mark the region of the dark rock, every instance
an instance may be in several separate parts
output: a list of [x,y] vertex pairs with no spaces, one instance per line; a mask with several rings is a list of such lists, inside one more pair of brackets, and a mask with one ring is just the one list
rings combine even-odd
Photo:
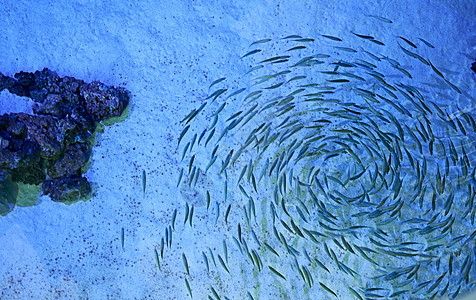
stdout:
[[62,113],[63,109],[62,96],[61,94],[53,94],[51,93],[46,95],[41,104],[35,103],[35,105],[33,105],[33,111],[35,114],[44,115],[60,116],[64,113]]
[[6,179],[8,175],[9,174],[5,171],[0,169],[0,181]]
[[34,72],[36,87],[39,88],[45,88],[49,86],[51,82],[57,82],[60,78],[57,74],[57,73],[47,68],[42,69],[44,70],[39,71],[35,71],[35,74]]
[[35,85],[35,77],[33,73],[30,73],[21,71],[21,72],[15,74],[14,76],[18,81],[18,83],[26,88],[28,88],[34,85]]
[[3,91],[4,89],[8,89],[12,87],[14,84],[15,83],[15,79],[11,78],[0,73],[0,91]]
[[0,149],[5,150],[9,147],[10,143],[9,141],[5,139],[0,136]]
[[91,153],[92,138],[98,122],[113,117],[121,115],[129,102],[129,94],[125,89],[107,86],[99,82],[86,83],[73,77],[60,77],[54,72],[46,68],[33,73],[23,72],[16,73],[13,79],[0,73],[0,90],[7,89],[16,95],[31,97],[35,102],[33,109],[34,115],[19,113],[0,115],[0,180],[11,178],[12,182],[21,182],[29,184],[43,184],[42,189],[43,193],[49,194],[54,201],[75,201],[91,194],[91,188],[86,179],[81,177],[81,169],[88,163]]
[[[55,72],[45,68],[41,71],[37,71],[34,73],[35,79],[35,86],[30,87],[30,97],[36,102],[42,103],[46,97],[50,92],[49,87],[53,85],[54,87],[55,82],[59,80],[59,76]],[[58,88],[58,92],[57,95],[60,91]]]
[[16,182],[22,182],[30,184],[40,184],[45,178],[45,172],[41,166],[40,147],[38,143],[26,138],[27,129],[25,125],[17,120],[15,114],[6,115],[0,116],[0,170],[12,175],[12,179]]
[[125,108],[127,107],[129,99],[128,95],[125,89],[108,87],[102,83],[96,81],[89,84],[83,84],[80,88],[80,94],[84,99],[87,110],[90,115],[92,115],[93,119],[97,121],[113,117],[120,116]]
[[16,115],[18,114],[5,114],[1,116],[0,117],[0,136],[3,136],[5,138],[9,138],[22,139],[26,136],[27,130],[25,124],[22,123],[17,121]]
[[69,176],[45,181],[42,186],[42,190],[43,194],[50,196],[53,201],[62,202],[74,202],[79,200],[90,196],[92,191],[89,183],[86,178],[77,176]]
[[63,177],[69,174],[77,172],[88,162],[91,152],[90,148],[87,144],[81,143],[83,144],[72,144],[67,146],[65,151],[62,156],[57,160],[55,162],[47,171],[48,176],[53,179]]
[[34,89],[30,89],[30,96],[33,101],[37,102],[42,103],[47,96],[48,94],[48,92],[46,88],[32,88]]
[[471,68],[475,73],[476,71],[476,62],[473,62]]
[[18,81],[15,81],[12,86],[8,88],[9,92],[16,95],[20,96],[24,96],[29,97],[30,93],[29,92],[29,88],[20,84]]
[[41,149],[40,154],[42,158],[51,160],[56,159],[60,156],[64,149],[64,132],[61,132],[56,125],[57,119],[51,116],[42,116],[30,115],[23,113],[15,114],[18,121],[26,126],[27,132],[25,139],[37,142]]
[[35,76],[36,88],[45,88],[48,92],[49,93],[53,93],[57,94],[61,93],[61,87],[59,86],[59,82],[61,79],[57,74],[57,73],[46,68],[45,68],[41,71],[37,71],[35,72]]
[[27,184],[38,185],[42,183],[46,178],[46,174],[43,165],[43,161],[39,161],[38,163],[31,162],[30,164],[26,165],[20,166],[10,171],[11,178],[16,182],[21,182]]

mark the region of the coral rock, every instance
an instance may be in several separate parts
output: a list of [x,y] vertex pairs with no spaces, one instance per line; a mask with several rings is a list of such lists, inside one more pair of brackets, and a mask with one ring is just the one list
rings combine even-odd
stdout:
[[89,114],[93,116],[94,120],[101,120],[121,115],[123,111],[128,104],[128,96],[126,90],[119,88],[112,88],[96,81],[89,84],[83,84],[80,88],[80,95],[84,98],[85,104]]
[[74,202],[87,197],[91,196],[91,188],[89,183],[86,178],[82,177],[74,176],[69,176],[71,177],[66,177],[55,179],[45,181],[42,186],[42,191],[44,195],[49,195],[53,201],[62,202]]
[[[54,72],[46,68],[33,73],[23,72],[16,73],[13,78],[0,74],[0,91],[7,88],[12,94],[31,97],[35,103],[33,108],[34,116],[23,113],[13,113],[0,116],[0,180],[11,178],[12,182],[21,182],[29,184],[43,184],[43,193],[49,194],[54,201],[75,201],[91,194],[91,189],[87,180],[81,177],[81,169],[89,160],[91,153],[91,139],[99,121],[121,115],[129,102],[129,94],[125,89],[107,86],[99,82],[86,83],[73,77],[60,77]],[[49,178],[45,182],[47,173]],[[12,207],[8,206],[7,212]]]

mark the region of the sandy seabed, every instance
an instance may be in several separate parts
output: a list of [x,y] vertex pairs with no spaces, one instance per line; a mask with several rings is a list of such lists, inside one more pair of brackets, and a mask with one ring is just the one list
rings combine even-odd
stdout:
[[[200,300],[211,294],[210,286],[214,286],[222,298],[244,299],[249,291],[255,299],[321,299],[333,297],[316,284],[311,289],[301,288],[287,289],[268,269],[258,276],[252,271],[243,271],[248,259],[240,254],[230,239],[228,243],[230,275],[223,271],[218,261],[208,276],[201,256],[209,247],[216,253],[222,253],[223,233],[234,233],[241,212],[233,211],[229,223],[215,221],[215,200],[207,213],[205,196],[191,189],[175,187],[181,168],[188,166],[181,163],[182,149],[176,144],[184,125],[179,122],[193,109],[199,107],[209,93],[208,87],[217,77],[238,78],[250,68],[249,61],[239,59],[254,41],[297,34],[306,37],[318,37],[322,34],[348,38],[351,32],[367,33],[393,41],[399,36],[415,39],[421,37],[435,45],[430,58],[470,97],[460,102],[470,106],[475,100],[475,77],[468,68],[476,58],[476,2],[472,1],[390,1],[385,2],[356,0],[338,4],[334,1],[101,1],[3,1],[0,6],[0,72],[10,76],[19,71],[33,72],[47,67],[63,76],[71,76],[87,81],[98,80],[106,84],[126,87],[132,94],[128,119],[107,127],[97,138],[89,169],[85,175],[94,185],[94,196],[87,201],[66,206],[42,196],[34,206],[18,207],[0,220],[0,289],[2,299],[185,299],[189,297],[184,278],[188,278],[195,298]],[[175,209],[179,212],[172,247],[167,249],[159,272],[154,256]],[[31,102],[3,91],[0,95],[0,112],[30,111]],[[195,206],[193,227],[182,225],[185,202]],[[329,286],[343,297],[350,295],[336,273]],[[206,178],[208,186],[221,186],[222,176]],[[400,48],[386,48],[387,55],[402,56]],[[183,266],[182,253],[186,253],[190,271],[189,277]],[[147,174],[146,194],[142,195],[142,170]],[[377,15],[393,20],[391,25],[367,15]],[[346,46],[360,47],[361,41],[355,40]],[[124,228],[124,250],[121,246],[121,228]],[[204,128],[210,124],[205,121],[194,126]],[[304,284],[298,277],[295,283]]]

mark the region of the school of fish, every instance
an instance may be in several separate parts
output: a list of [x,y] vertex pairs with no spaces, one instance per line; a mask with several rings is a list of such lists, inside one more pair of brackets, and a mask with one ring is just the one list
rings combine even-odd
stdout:
[[[476,168],[476,125],[473,108],[453,99],[464,99],[465,92],[428,57],[434,46],[422,38],[400,36],[387,40],[365,32],[351,32],[346,38],[323,34],[312,38],[293,35],[253,42],[241,59],[251,66],[238,81],[241,86],[222,77],[210,83],[208,96],[182,120],[183,130],[178,136],[179,155],[183,166],[178,176],[177,187],[185,186],[201,193],[206,200],[206,208],[186,203],[183,213],[183,226],[192,226],[193,213],[205,214],[223,229],[222,249],[196,249],[202,261],[192,265],[185,252],[173,250],[172,234],[176,232],[176,209],[154,256],[160,270],[166,248],[172,254],[182,253],[184,288],[190,298],[195,287],[202,284],[199,278],[189,276],[201,268],[212,278],[225,278],[229,281],[240,280],[243,291],[211,284],[208,289],[208,299],[228,299],[226,294],[241,294],[240,298],[257,299],[264,293],[273,293],[283,299],[290,298],[297,289],[304,299],[425,299],[446,296],[451,298],[474,289],[476,270],[476,230],[475,222]],[[213,186],[201,184],[209,176],[220,179]],[[370,16],[385,24],[392,21],[381,17]]]

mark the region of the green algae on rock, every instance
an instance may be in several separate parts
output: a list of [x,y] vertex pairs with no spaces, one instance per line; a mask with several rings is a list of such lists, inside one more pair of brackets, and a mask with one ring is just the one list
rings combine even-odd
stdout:
[[37,185],[41,184],[43,194],[49,194],[53,201],[68,203],[91,197],[91,187],[86,178],[82,177],[91,155],[95,131],[100,121],[114,118],[118,119],[129,104],[129,94],[124,88],[108,86],[96,81],[89,83],[68,76],[60,77],[54,72],[46,68],[33,73],[23,72],[16,73],[13,78],[0,74],[0,91],[7,89],[10,93],[31,98],[35,102],[33,108],[34,114],[18,113],[5,114],[0,116],[0,181],[10,175],[11,181]]
[[0,215],[4,216],[5,215],[12,211],[16,203],[16,201],[18,193],[18,185],[9,178],[6,178],[0,181]]

